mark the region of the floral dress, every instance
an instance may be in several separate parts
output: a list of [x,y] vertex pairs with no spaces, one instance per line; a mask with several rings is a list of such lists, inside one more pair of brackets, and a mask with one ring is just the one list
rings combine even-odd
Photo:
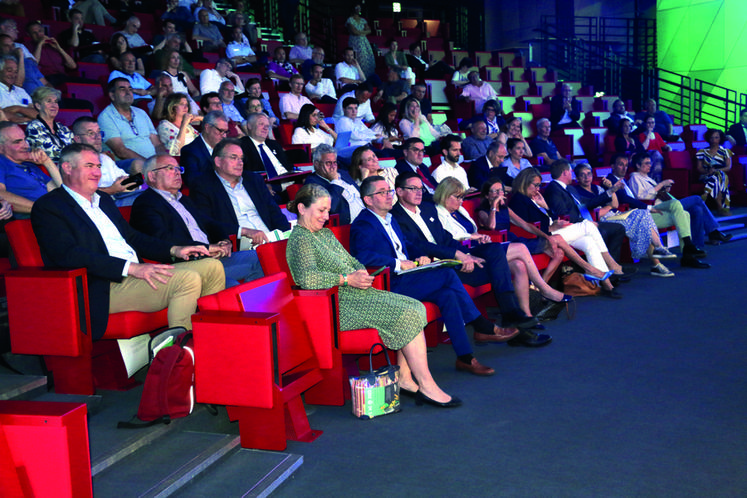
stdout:
[[727,209],[730,205],[729,182],[728,174],[722,170],[726,165],[726,161],[732,155],[731,151],[720,146],[718,150],[713,156],[708,149],[701,149],[696,154],[696,158],[704,162],[703,164],[708,172],[699,178],[705,183],[705,191],[703,195],[704,201],[709,197],[717,198],[724,195],[723,207]]
[[[375,74],[375,64],[373,52],[370,44],[365,35],[355,35],[351,34],[349,37],[349,46],[355,51],[359,65],[367,78]],[[362,18],[357,20],[352,16],[346,20],[346,26],[351,26],[359,31],[364,31],[367,26],[367,21]]]
[[[363,328],[376,328],[388,349],[398,350],[412,341],[421,331],[427,323],[425,309],[421,302],[406,296],[372,288],[363,290],[349,286],[339,286],[339,313],[341,330],[353,330]],[[344,249],[331,231],[325,228],[317,232],[312,232],[297,224],[289,237],[286,254],[292,277],[302,289],[325,289],[338,286],[340,275],[351,273],[365,267]]]
[[37,118],[29,123],[26,129],[26,137],[30,147],[42,149],[55,163],[59,163],[60,154],[63,148],[73,142],[73,134],[69,128],[59,122],[54,122],[54,131],[42,120]]
[[191,125],[187,125],[187,129],[185,135],[183,144],[179,145],[177,139],[180,128],[173,123],[167,120],[162,120],[159,124],[157,128],[158,135],[160,140],[171,156],[180,156],[181,148],[192,142],[199,134]]

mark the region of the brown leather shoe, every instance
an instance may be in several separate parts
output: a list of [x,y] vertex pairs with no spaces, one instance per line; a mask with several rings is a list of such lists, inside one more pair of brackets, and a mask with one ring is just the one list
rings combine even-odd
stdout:
[[462,371],[466,371],[478,376],[490,376],[496,373],[494,369],[483,365],[478,362],[476,358],[472,358],[471,363],[469,364],[457,359],[456,364],[456,369]]
[[484,334],[475,332],[473,337],[476,343],[494,343],[507,341],[519,334],[519,329],[515,328],[502,328],[494,325],[494,334]]

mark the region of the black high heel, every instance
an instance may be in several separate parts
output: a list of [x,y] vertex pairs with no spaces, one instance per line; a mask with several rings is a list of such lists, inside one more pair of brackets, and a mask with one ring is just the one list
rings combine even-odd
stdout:
[[570,302],[574,300],[574,297],[570,295],[564,294],[560,301],[556,301],[550,298],[543,295],[544,298],[554,303],[566,303]]
[[434,406],[442,408],[449,408],[461,406],[462,402],[458,397],[452,396],[451,400],[447,402],[439,402],[430,398],[422,393],[420,390],[415,393],[416,405],[421,406],[425,403]]
[[400,387],[400,394],[411,398],[417,398],[417,395],[419,391],[411,391],[407,389]]

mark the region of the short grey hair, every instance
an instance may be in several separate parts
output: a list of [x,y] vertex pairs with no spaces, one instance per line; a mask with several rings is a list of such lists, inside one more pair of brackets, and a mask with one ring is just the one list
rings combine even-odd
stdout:
[[221,111],[211,111],[205,115],[204,120],[204,124],[209,124],[207,125],[215,126],[218,120],[223,120],[228,122],[226,115]]
[[143,166],[142,171],[143,178],[146,184],[150,186],[149,177],[149,173],[158,167],[158,162],[159,158],[164,157],[173,157],[169,155],[164,153],[160,153],[149,157],[145,161]]
[[321,144],[314,150],[312,160],[315,165],[322,162],[323,156],[327,154],[335,154],[337,157],[337,153],[336,149],[326,144]]
[[42,104],[43,100],[52,95],[56,97],[58,101],[61,99],[62,93],[61,91],[56,89],[45,86],[39,86],[31,93],[32,103],[37,104]]
[[545,123],[545,122],[550,124],[551,123],[549,119],[547,118],[542,118],[538,120],[536,124],[536,125],[538,129],[540,125]]
[[[261,112],[256,112],[258,113],[253,113],[248,116],[246,123],[247,128],[251,131],[255,129],[257,121],[261,118],[267,118],[269,121],[269,117],[265,114]],[[260,101],[261,103],[261,98]]]
[[0,56],[0,71],[4,70],[5,65],[7,62],[12,60],[18,64],[18,59],[13,55],[2,55],[4,56]]

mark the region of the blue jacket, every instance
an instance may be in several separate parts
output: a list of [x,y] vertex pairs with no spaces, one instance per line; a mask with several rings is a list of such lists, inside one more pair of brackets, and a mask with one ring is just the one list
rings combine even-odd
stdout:
[[[346,225],[351,223],[351,217],[349,205],[347,201],[343,196],[344,189],[337,185],[333,184],[324,178],[315,173],[306,177],[305,184],[316,184],[325,188],[330,194],[331,203],[330,214],[339,214],[340,218],[340,224]],[[338,170],[338,174],[342,180],[358,188],[355,182],[349,174],[343,170]]]

